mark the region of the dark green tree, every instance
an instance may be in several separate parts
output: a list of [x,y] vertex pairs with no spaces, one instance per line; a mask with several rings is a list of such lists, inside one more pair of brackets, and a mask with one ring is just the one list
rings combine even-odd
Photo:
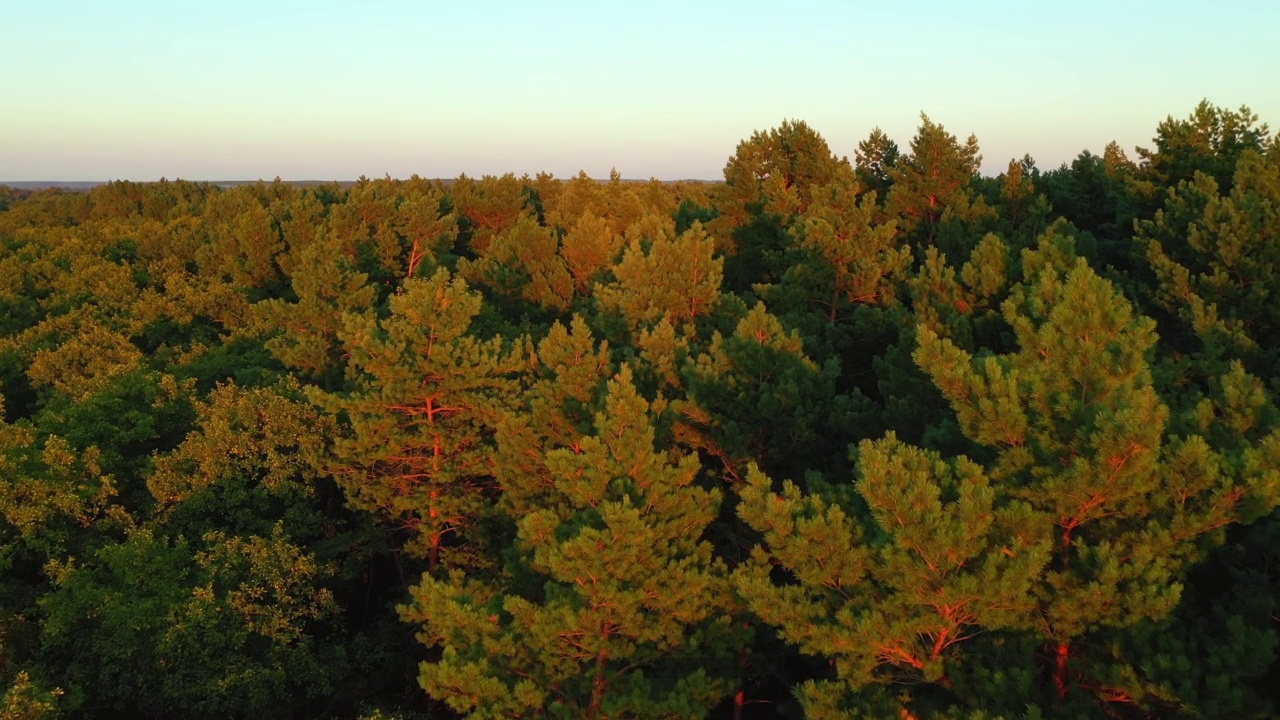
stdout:
[[[1280,160],[1274,152],[1266,156],[1248,150],[1241,155],[1230,193],[1222,194],[1213,178],[1202,174],[1171,192],[1165,206],[1151,221],[1138,223],[1138,236],[1159,284],[1155,302],[1180,320],[1181,333],[1170,333],[1174,350],[1186,354],[1196,353],[1209,363],[1222,356],[1246,360],[1251,368],[1273,378],[1280,360],[1273,338],[1280,332],[1280,312],[1277,301],[1280,296]],[[1210,371],[1221,372],[1221,365]]]
[[855,155],[855,170],[858,181],[865,189],[875,192],[879,201],[883,203],[887,196],[893,181],[890,175],[891,169],[895,167],[900,157],[900,151],[896,143],[877,127],[872,130],[867,139],[859,142]]
[[195,546],[181,539],[171,542],[137,530],[121,543],[105,547],[76,565],[64,565],[56,576],[57,589],[42,599],[45,660],[60,670],[73,703],[82,704],[81,711],[107,710],[156,716],[215,717],[254,717],[280,712],[281,706],[319,708],[329,699],[334,675],[344,671],[341,647],[319,643],[323,626],[333,624],[337,610],[330,591],[320,586],[328,572],[277,530],[270,535],[241,538],[210,530]]
[[1201,101],[1186,119],[1178,120],[1169,116],[1158,125],[1153,148],[1138,148],[1138,193],[1158,205],[1164,191],[1177,186],[1180,182],[1192,180],[1198,171],[1210,177],[1225,191],[1229,193],[1239,157],[1246,151],[1266,152],[1271,144],[1270,130],[1266,124],[1258,124],[1258,116],[1245,105],[1234,111],[1212,105],[1207,99]]
[[476,261],[465,260],[459,262],[458,271],[461,276],[476,284],[489,288],[498,300],[517,310],[527,304],[551,313],[560,313],[568,308],[574,297],[574,282],[564,258],[557,252],[560,244],[552,229],[539,225],[533,217],[523,217],[511,228],[494,236]]

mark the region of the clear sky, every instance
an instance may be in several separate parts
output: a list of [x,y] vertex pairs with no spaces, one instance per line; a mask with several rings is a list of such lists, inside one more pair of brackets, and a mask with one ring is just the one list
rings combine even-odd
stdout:
[[905,148],[923,111],[960,137],[977,134],[989,173],[1028,152],[1046,169],[1114,139],[1127,149],[1148,144],[1158,122],[1169,114],[1184,118],[1202,98],[1233,109],[1243,104],[1280,126],[1280,1],[1046,2],[854,1],[606,2],[344,0],[199,0],[0,0],[0,180],[207,179],[328,179],[548,172],[604,176],[615,166],[625,178],[718,178],[738,142],[785,119],[803,119],[825,136],[836,153],[852,157],[856,144],[878,125]]

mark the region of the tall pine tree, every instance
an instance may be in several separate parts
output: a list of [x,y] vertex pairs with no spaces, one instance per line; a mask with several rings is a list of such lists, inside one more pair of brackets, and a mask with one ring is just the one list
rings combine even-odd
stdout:
[[[316,401],[349,421],[350,433],[335,442],[332,470],[354,506],[377,513],[408,531],[406,549],[427,558],[431,572],[438,568],[447,539],[462,557],[466,557],[465,532],[491,507],[494,488],[490,463],[493,428],[500,408],[513,402],[530,352],[524,340],[509,342],[498,336],[484,341],[468,333],[472,321],[481,308],[481,296],[441,267],[430,279],[409,279],[390,301],[390,317],[380,320],[366,314],[347,314],[341,338],[350,357],[351,388],[341,393],[315,393]],[[448,560],[449,565],[466,565],[467,560]]]
[[729,616],[733,603],[726,571],[702,535],[716,514],[719,494],[696,486],[699,464],[695,455],[670,455],[656,448],[648,403],[637,394],[626,366],[609,384],[604,409],[595,416],[595,432],[570,446],[547,450],[542,460],[553,483],[543,505],[517,518],[517,540],[508,555],[515,581],[499,589],[456,571],[446,579],[428,576],[413,590],[414,602],[401,610],[406,619],[424,624],[420,639],[443,647],[442,659],[422,665],[422,687],[466,717],[475,719],[532,716],[572,719],[702,717],[729,692],[737,634]]

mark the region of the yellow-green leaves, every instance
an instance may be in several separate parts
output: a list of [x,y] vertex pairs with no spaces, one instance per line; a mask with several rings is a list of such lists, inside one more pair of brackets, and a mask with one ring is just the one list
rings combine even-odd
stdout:
[[686,334],[692,332],[694,323],[701,317],[710,313],[719,297],[723,272],[723,259],[715,255],[715,243],[699,223],[677,236],[673,222],[645,222],[628,230],[628,243],[621,260],[612,268],[616,281],[597,287],[596,296],[602,310],[619,314],[633,331],[652,326],[665,319]]
[[223,385],[214,390],[208,401],[197,404],[197,426],[174,452],[156,459],[154,472],[147,480],[148,489],[162,508],[182,502],[212,485],[229,481],[248,486],[259,486],[268,493],[310,494],[324,450],[335,432],[334,423],[312,406],[267,388],[242,389],[234,385]]
[[422,665],[421,681],[427,691],[471,719],[527,713],[602,720],[607,717],[701,717],[729,690],[725,678],[734,635],[727,613],[733,604],[724,567],[702,536],[718,510],[719,495],[694,485],[699,463],[693,454],[673,457],[656,447],[648,403],[637,394],[626,366],[609,382],[603,409],[594,418],[595,431],[565,447],[545,451],[545,472],[552,482],[541,502],[516,519],[518,539],[511,558],[534,583],[506,582],[500,600],[458,572],[445,581],[427,576],[414,591],[415,603],[401,609],[407,619],[424,623],[424,639],[443,645],[441,660]]
[[[1028,593],[1048,559],[1049,533],[1035,524],[1029,507],[1003,498],[978,465],[964,458],[945,463],[937,454],[905,445],[891,435],[879,442],[864,441],[859,448],[858,503],[834,502],[819,492],[805,493],[789,481],[775,494],[768,476],[752,469],[737,512],[765,541],[734,575],[740,592],[752,611],[805,653],[832,659],[843,689],[813,687],[800,695],[808,710],[839,707],[840,697],[880,684],[930,682],[949,687],[948,668],[963,657],[963,643],[980,633],[1032,625],[1035,606]],[[771,578],[770,566],[775,564],[786,570],[797,582],[779,584]]]
[[492,504],[486,493],[491,486],[491,437],[501,409],[508,405],[519,388],[529,352],[524,339],[509,344],[502,339],[480,340],[469,334],[471,321],[480,310],[481,296],[441,267],[430,279],[408,279],[390,301],[390,316],[381,320],[365,314],[347,314],[340,337],[349,356],[350,390],[337,393],[314,392],[315,400],[350,423],[351,432],[335,442],[334,455],[328,467],[347,491],[353,506],[374,512],[410,530],[410,551],[427,556],[434,568],[445,541],[464,533],[478,515],[488,512]]

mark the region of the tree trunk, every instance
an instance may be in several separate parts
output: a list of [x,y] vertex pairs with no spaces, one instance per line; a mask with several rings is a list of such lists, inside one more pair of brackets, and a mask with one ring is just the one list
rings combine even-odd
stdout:
[[1066,642],[1059,642],[1055,649],[1053,679],[1054,688],[1059,700],[1065,699],[1067,691],[1067,669],[1070,652],[1070,644]]
[[596,661],[595,674],[590,701],[587,709],[586,720],[598,720],[600,710],[607,685],[605,674],[607,658],[605,652],[601,651],[597,656]]

